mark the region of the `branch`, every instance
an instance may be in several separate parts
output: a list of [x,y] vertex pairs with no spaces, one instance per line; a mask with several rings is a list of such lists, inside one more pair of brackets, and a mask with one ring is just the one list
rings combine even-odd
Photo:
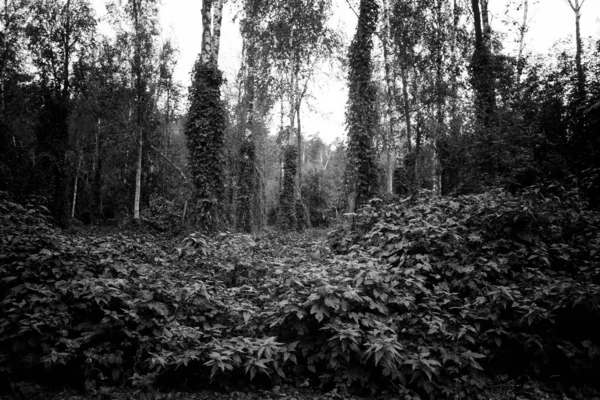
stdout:
[[349,0],[346,0],[347,3],[351,10],[353,11],[357,18],[359,18],[359,15],[358,14],[352,5]]
[[186,184],[190,182],[189,181],[187,177],[181,169],[176,165],[162,152],[159,149],[152,145],[149,146],[154,150],[170,165],[178,172]]

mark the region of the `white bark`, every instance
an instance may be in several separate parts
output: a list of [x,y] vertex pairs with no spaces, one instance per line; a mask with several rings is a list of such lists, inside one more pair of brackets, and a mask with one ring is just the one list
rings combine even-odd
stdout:
[[78,165],[76,170],[73,195],[71,211],[71,218],[75,218],[75,214],[77,198],[78,187],[79,177],[81,167],[83,158],[83,151],[80,155]]
[[202,28],[203,26],[201,49],[201,60],[202,64],[208,64],[210,60],[212,51],[211,50],[211,14],[212,0],[203,0],[201,12],[202,16]]
[[138,155],[136,167],[136,182],[135,187],[134,210],[134,219],[139,221],[140,217],[140,209],[141,187],[142,164],[143,148],[143,132],[140,126],[139,128],[139,132]]
[[393,53],[391,49],[390,18],[389,0],[383,0],[383,31],[381,36],[383,45],[384,65],[385,77],[387,89],[387,111],[390,127],[386,139],[386,192],[393,195],[393,175],[396,155],[394,150],[396,138],[399,138],[399,118],[396,103],[396,95],[395,80],[393,76],[393,68],[392,61]]
[[221,29],[222,21],[222,12],[224,0],[216,0],[213,11],[213,24],[212,39],[211,60],[216,66],[218,63],[218,58],[220,46]]

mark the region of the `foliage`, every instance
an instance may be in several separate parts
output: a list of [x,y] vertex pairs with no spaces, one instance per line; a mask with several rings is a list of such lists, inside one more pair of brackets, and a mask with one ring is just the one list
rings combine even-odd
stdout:
[[149,206],[143,210],[141,214],[143,220],[159,232],[168,232],[175,237],[181,230],[183,225],[182,216],[182,210],[176,206],[175,202],[169,200],[159,196],[152,196],[149,203]]
[[219,225],[220,211],[223,193],[223,161],[222,149],[224,141],[225,119],[225,112],[223,103],[220,96],[220,87],[223,82],[222,74],[214,64],[204,64],[197,62],[194,68],[194,77],[189,96],[190,106],[186,123],[185,129],[190,157],[190,168],[195,188],[194,197],[198,223],[201,229],[208,231],[216,230]]
[[[470,364],[474,371],[484,368],[492,373],[531,374],[544,378],[558,376],[569,382],[591,382],[600,369],[597,354],[600,326],[596,322],[599,316],[598,299],[600,260],[598,252],[600,220],[598,212],[589,210],[576,189],[555,185],[534,187],[517,197],[500,190],[482,194],[448,199],[419,194],[400,203],[382,206],[375,202],[360,212],[357,232],[337,232],[333,244],[337,251],[356,255],[364,253],[381,258],[387,265],[388,279],[398,279],[406,283],[415,280],[418,287],[403,292],[424,309],[409,325],[415,341],[420,337],[428,343],[427,348],[448,371]],[[482,356],[475,364],[459,358],[461,353],[474,352]],[[388,298],[387,305],[401,314],[401,319],[415,317],[391,305]],[[456,364],[445,366],[449,356]]]
[[557,185],[533,188],[518,196],[499,191],[444,200],[421,193],[395,204],[383,205],[376,199],[356,215],[356,231],[340,230],[331,236],[332,247],[338,254],[307,236],[269,232],[259,236],[225,233],[210,237],[195,232],[175,246],[147,235],[68,235],[50,227],[46,211],[32,202],[23,207],[2,194],[0,236],[3,251],[0,257],[0,374],[5,382],[40,377],[41,383],[82,387],[93,393],[101,386],[133,385],[138,391],[159,387],[232,389],[251,381],[264,385],[287,383],[301,386],[307,381],[326,390],[358,390],[365,394],[385,389],[414,398],[474,398],[488,383],[487,374],[537,374],[541,377],[559,376],[564,383],[594,383],[600,368],[598,357],[599,314],[600,214],[590,210],[575,190]]

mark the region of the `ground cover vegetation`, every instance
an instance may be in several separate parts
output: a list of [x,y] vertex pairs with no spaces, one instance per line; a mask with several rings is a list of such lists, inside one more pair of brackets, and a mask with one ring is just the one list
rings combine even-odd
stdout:
[[[573,37],[558,41],[546,56],[529,51],[526,38],[535,7],[546,7],[528,0],[506,0],[502,14],[487,1],[334,0],[204,0],[198,14],[203,30],[188,92],[175,77],[179,53],[175,40],[163,34],[156,0],[116,0],[107,2],[105,23],[114,34],[101,34],[94,6],[87,0],[4,0],[0,5],[0,398],[350,398],[354,396],[413,399],[599,399],[600,340],[600,40],[582,35],[581,17],[588,7],[586,0],[567,0],[560,4],[573,12]],[[346,119],[347,140],[328,141],[305,126],[307,110],[315,114],[320,86],[339,78],[347,84]],[[237,20],[243,49],[237,74],[226,74],[220,57],[221,24]],[[334,28],[340,6],[356,18],[350,31]]]
[[586,392],[573,392],[583,398],[591,393],[600,365],[599,276],[600,212],[589,210],[577,189],[557,185],[532,188],[518,196],[499,190],[479,195],[443,198],[424,193],[390,205],[375,200],[357,214],[354,221],[332,232],[328,243],[299,236],[282,236],[274,232],[255,235],[223,233],[211,238],[195,232],[176,241],[147,234],[93,234],[88,231],[63,232],[50,224],[47,208],[33,202],[23,206],[2,195],[2,215],[0,357],[3,391],[16,388],[15,383],[36,376],[39,384],[60,388],[66,386],[108,396],[114,388],[126,384],[138,395],[176,389],[240,390],[253,383],[260,387],[308,385],[330,391],[380,394],[385,390],[411,398],[476,398],[496,376],[531,376],[581,388],[592,385]]

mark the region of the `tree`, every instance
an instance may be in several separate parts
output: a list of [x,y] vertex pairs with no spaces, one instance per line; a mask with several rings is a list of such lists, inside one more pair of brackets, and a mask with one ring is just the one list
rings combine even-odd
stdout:
[[357,29],[348,52],[349,66],[348,82],[349,86],[349,94],[346,115],[346,120],[348,131],[348,163],[346,173],[346,177],[349,205],[351,210],[364,204],[377,192],[377,179],[374,148],[373,144],[374,130],[377,121],[376,106],[376,90],[372,81],[372,67],[371,53],[373,46],[372,38],[377,24],[379,8],[375,0],[361,0]]
[[[25,30],[29,0],[4,0],[0,5],[0,190],[14,189],[16,184],[23,185],[24,160],[17,160],[22,152],[17,143],[17,130],[24,130],[16,128],[19,122],[25,120],[24,115],[26,109],[23,105],[24,99],[24,82],[29,80],[24,73]],[[17,176],[21,179],[12,178]]]
[[149,92],[149,84],[152,74],[152,61],[154,53],[154,44],[153,37],[158,33],[156,25],[157,9],[155,0],[128,0],[127,11],[132,23],[132,34],[133,56],[131,60],[131,67],[133,78],[133,82],[135,109],[135,118],[133,126],[134,133],[137,138],[137,154],[135,172],[135,191],[133,211],[133,219],[140,220],[140,208],[144,151],[144,140],[147,133],[146,124],[151,108],[151,96]]
[[577,90],[578,96],[580,101],[584,101],[586,96],[585,83],[585,75],[584,70],[582,64],[582,40],[581,38],[580,27],[581,9],[585,2],[585,0],[567,0],[569,4],[575,15],[575,25],[576,47],[576,53],[575,60],[577,72]]
[[[475,92],[475,98],[476,114],[482,126],[488,127],[492,124],[494,113],[496,107],[495,96],[493,62],[490,46],[490,31],[487,14],[487,0],[476,0],[471,0],[473,15],[474,15],[475,41],[473,54],[471,62],[471,71],[472,85]],[[480,1],[485,6],[480,12]]]
[[396,81],[393,67],[392,36],[391,38],[390,16],[391,12],[388,0],[383,0],[382,37],[385,79],[386,83],[387,106],[386,110],[388,115],[389,125],[388,135],[385,141],[387,162],[386,169],[386,192],[393,195],[393,178],[395,158],[394,153],[395,141],[400,139],[398,110],[396,102],[397,96]]
[[[225,109],[221,97],[222,74],[218,67],[218,60],[220,37],[220,27],[222,15],[222,1],[202,0],[202,14],[203,30],[200,56],[194,67],[193,80],[189,93],[190,106],[188,113],[185,130],[190,157],[190,168],[195,189],[194,193],[197,221],[201,229],[208,231],[216,230],[220,223],[220,211],[222,207],[223,189],[223,149],[225,125]],[[211,29],[211,19],[214,22]]]
[[71,109],[71,88],[72,66],[75,60],[90,47],[96,22],[93,16],[90,4],[87,0],[40,0],[32,3],[30,10],[31,16],[27,31],[30,49],[39,79],[43,104],[37,130],[37,140],[39,151],[38,171],[47,184],[51,211],[59,224],[66,225],[68,220],[67,177],[66,153],[69,136],[69,127],[68,122]]

